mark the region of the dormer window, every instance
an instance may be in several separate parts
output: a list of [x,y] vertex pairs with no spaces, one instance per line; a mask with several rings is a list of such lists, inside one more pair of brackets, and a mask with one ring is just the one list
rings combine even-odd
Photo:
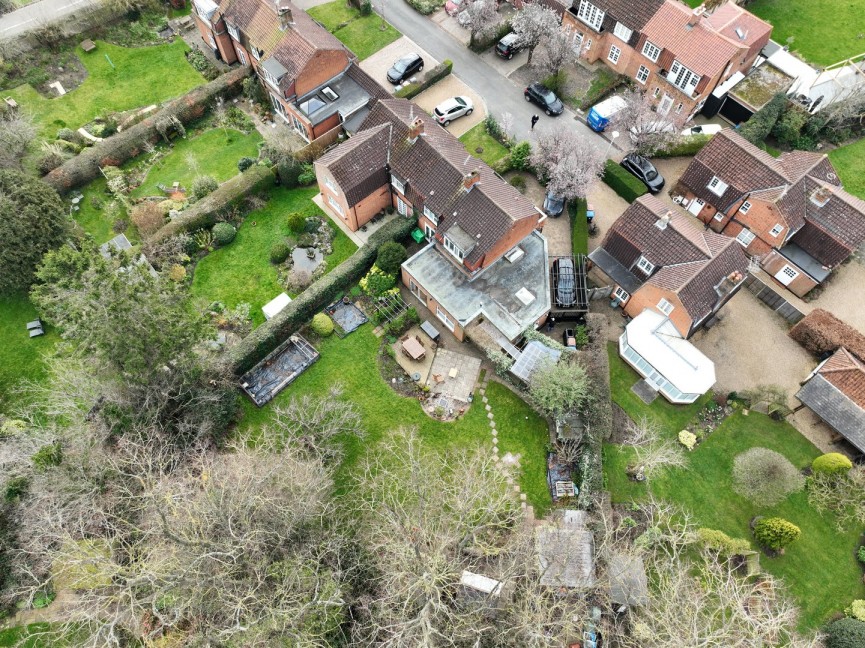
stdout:
[[649,41],[646,41],[642,50],[642,54],[647,57],[650,61],[655,62],[657,61],[661,53],[661,49]]
[[642,255],[637,262],[637,266],[641,271],[647,275],[651,274],[655,268],[654,264],[650,262]]
[[436,215],[426,206],[424,206],[423,213],[426,218],[431,221],[434,225],[438,225],[438,219]]
[[260,61],[261,59],[261,52],[258,48],[251,44],[249,44],[249,48],[252,55],[255,60]]
[[819,207],[825,206],[829,201],[831,197],[832,193],[828,188],[820,187],[812,192],[810,196],[810,201]]
[[617,22],[614,29],[614,35],[626,43],[631,39],[632,31],[621,23]]
[[391,178],[391,183],[394,189],[396,189],[400,193],[405,195],[405,184],[394,175],[392,173]]
[[708,189],[718,196],[722,196],[728,187],[728,185],[717,177],[718,176],[713,176],[707,186]]
[[226,26],[229,33],[232,38],[237,41],[240,41],[239,31],[236,26],[226,22]]
[[605,12],[585,0],[581,0],[578,12],[578,17],[588,25],[597,31],[600,31]]
[[444,237],[444,245],[446,250],[461,262],[463,261],[465,255],[462,249],[457,245],[447,236]]

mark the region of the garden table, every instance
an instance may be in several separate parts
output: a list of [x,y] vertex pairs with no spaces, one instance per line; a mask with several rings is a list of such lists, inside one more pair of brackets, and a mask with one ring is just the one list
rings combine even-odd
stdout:
[[409,338],[402,342],[402,349],[410,359],[418,361],[425,357],[425,348],[414,338]]

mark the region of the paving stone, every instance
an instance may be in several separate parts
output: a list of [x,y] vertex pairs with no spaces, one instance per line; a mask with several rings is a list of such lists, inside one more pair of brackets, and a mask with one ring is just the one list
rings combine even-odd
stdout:
[[496,428],[496,424],[494,420],[491,419],[489,422],[491,428]]
[[482,402],[485,404],[489,403],[488,402],[488,398],[485,396],[482,397]]
[[488,418],[492,420],[494,417],[494,415],[490,412],[487,414]]
[[527,497],[525,493],[521,493],[520,496],[521,501],[525,502],[527,498]]
[[507,483],[508,485],[512,485],[514,482],[513,478],[512,477],[508,477],[507,479]]
[[491,406],[488,404],[486,404],[485,407],[486,411],[489,412],[491,411]]
[[493,451],[494,453],[498,453],[499,450],[497,445],[494,445],[493,447]]
[[494,438],[493,436],[492,443],[497,446],[498,442],[498,440],[495,436]]
[[494,427],[491,431],[491,433],[493,437],[497,437],[497,431]]
[[518,484],[514,484],[513,488],[514,490],[514,492],[519,493],[520,491],[520,487]]

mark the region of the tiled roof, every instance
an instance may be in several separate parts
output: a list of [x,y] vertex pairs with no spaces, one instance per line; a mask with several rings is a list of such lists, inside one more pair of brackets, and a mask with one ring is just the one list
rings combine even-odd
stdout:
[[[737,43],[741,43],[749,48],[756,44],[762,45],[767,42],[772,30],[772,25],[751,14],[732,2],[728,2],[715,10],[711,15],[707,15],[707,22],[718,32]],[[739,37],[738,28],[743,36]]]
[[[641,31],[664,3],[664,0],[641,0],[637,2],[630,0],[591,0],[592,4],[607,13],[633,31]],[[575,10],[579,8],[579,0],[574,1]]]
[[349,208],[352,207],[376,189],[389,182],[386,170],[387,160],[387,152],[392,129],[387,123],[358,133],[346,142],[324,154],[316,163],[327,168],[345,193]]
[[865,409],[832,382],[822,372],[818,372],[806,382],[796,395],[799,400],[813,411],[830,426],[844,436],[856,447],[861,451],[865,452]]
[[716,289],[726,277],[739,276],[744,279],[748,266],[748,259],[741,245],[729,237],[727,245],[704,266],[697,271],[677,292],[682,304],[694,320],[698,321],[710,314],[718,302],[720,295]]
[[561,19],[566,9],[565,3],[558,0],[535,0],[539,4],[543,5],[548,8],[552,9],[557,15]]
[[[833,267],[847,258],[852,251],[865,241],[865,201],[855,197],[838,187],[806,176],[794,190],[805,213],[805,226],[793,237],[793,241],[812,256],[826,266]],[[822,188],[830,198],[823,206],[818,206],[811,198],[814,191]],[[801,186],[801,191],[795,191]]]
[[820,163],[828,158],[825,154],[796,150],[789,152],[784,152],[777,158],[777,162],[783,170],[785,176],[790,183],[795,183]]
[[865,410],[865,366],[842,346],[827,360],[818,372],[834,385],[858,405]]
[[370,96],[370,104],[379,99],[386,99],[391,96],[386,90],[358,65],[352,63],[346,74],[362,87]]
[[700,75],[713,76],[723,70],[740,47],[716,32],[705,17],[700,17],[693,26],[687,27],[693,12],[688,6],[673,0],[666,0],[646,25],[643,31],[650,42],[661,48],[670,51],[681,64]]

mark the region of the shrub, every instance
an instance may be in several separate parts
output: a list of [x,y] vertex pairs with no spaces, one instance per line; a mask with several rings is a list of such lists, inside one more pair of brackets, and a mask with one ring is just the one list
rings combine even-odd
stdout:
[[316,182],[316,174],[313,165],[309,163],[302,163],[301,165],[300,172],[297,177],[297,181],[300,186],[309,186]]
[[860,621],[865,621],[865,600],[857,599],[852,602],[850,607],[845,609],[845,614],[849,617],[851,617]]
[[828,352],[833,352],[842,346],[860,359],[865,359],[865,335],[842,321],[824,309],[817,308],[808,313],[803,319],[790,329],[789,336],[814,355],[820,356]]
[[844,618],[828,624],[825,629],[827,635],[826,640],[826,648],[862,648],[865,644],[865,623],[856,619],[850,618]]
[[526,141],[522,141],[515,145],[510,152],[510,164],[512,169],[519,170],[526,170],[529,166],[529,161],[531,154],[531,147],[530,143]]
[[510,356],[500,351],[494,349],[492,350],[486,350],[486,354],[495,369],[496,374],[501,377],[504,377],[513,365],[515,361]]
[[852,463],[849,458],[839,453],[827,453],[816,458],[812,463],[812,469],[814,473],[837,474],[846,474],[852,467]]
[[130,217],[137,228],[141,236],[146,239],[152,237],[164,224],[165,218],[163,213],[156,202],[146,201],[134,207],[131,212]]
[[318,313],[312,318],[311,328],[314,333],[321,337],[326,337],[331,335],[334,330],[334,324],[331,318],[326,313]]
[[446,59],[441,63],[426,72],[419,83],[408,83],[395,93],[395,97],[408,99],[412,98],[424,90],[430,87],[443,78],[451,73],[453,68],[453,63],[450,59]]
[[288,245],[284,242],[280,241],[280,242],[273,243],[270,249],[270,261],[275,264],[279,264],[285,261],[289,255],[290,249]]
[[445,0],[406,0],[411,7],[423,15],[430,15],[445,4]]
[[255,76],[244,78],[242,85],[243,96],[252,101],[264,105],[269,105],[267,94],[262,85]]
[[34,465],[37,469],[44,470],[50,467],[57,466],[62,463],[62,448],[59,442],[54,442],[39,449],[31,458]]
[[177,264],[173,264],[170,269],[168,276],[171,281],[178,283],[182,281],[186,278],[186,269],[183,265]]
[[641,181],[629,173],[623,168],[612,160],[607,160],[602,178],[603,181],[628,203],[632,203],[639,197],[647,193],[648,189]]
[[64,161],[63,156],[58,151],[50,150],[42,154],[37,161],[37,166],[40,173],[45,176],[62,165]]
[[301,186],[300,177],[305,173],[304,164],[293,157],[290,157],[279,161],[276,165],[277,172],[282,186],[289,189]]
[[239,172],[244,172],[256,163],[255,158],[245,156],[240,159],[237,164]]
[[26,492],[29,485],[29,479],[24,476],[16,476],[8,479],[4,496],[6,501],[11,501],[23,496]]
[[213,228],[214,241],[217,245],[222,246],[228,245],[235,239],[236,233],[236,229],[231,223],[225,222],[219,222]]
[[482,53],[511,31],[511,25],[510,21],[503,21],[497,28],[488,34],[483,36],[479,36],[473,35],[470,39],[469,48],[476,53]]
[[771,506],[778,503],[794,492],[801,490],[804,486],[804,478],[795,467],[781,454],[769,449],[757,447],[748,450],[736,456],[733,469],[733,490],[740,495],[747,498],[759,506]]
[[754,145],[758,145],[762,143],[770,133],[778,120],[788,105],[788,100],[785,93],[782,92],[777,94],[765,105],[750,118],[739,130],[739,134]]
[[507,182],[517,189],[521,193],[525,193],[526,189],[526,181],[524,177],[520,175],[515,175]]
[[697,529],[697,540],[706,548],[715,551],[724,556],[744,555],[752,550],[750,544],[746,539],[734,538],[719,530],[704,528]]
[[782,144],[791,148],[796,146],[800,137],[800,133],[808,120],[808,115],[807,111],[800,107],[793,104],[788,104],[786,109],[775,124],[771,132],[774,137]]
[[371,15],[372,11],[373,11],[372,4],[369,0],[364,0],[366,1],[361,2],[359,10],[361,16],[366,16]]
[[568,79],[566,71],[563,69],[542,79],[542,84],[557,94],[562,95],[566,87]]
[[305,232],[298,237],[298,247],[305,248],[309,248],[314,246],[316,241],[313,235]]
[[386,273],[374,265],[364,277],[360,280],[359,284],[364,293],[373,297],[381,296],[396,285],[396,279],[394,275]]
[[511,140],[509,135],[499,123],[492,114],[488,114],[483,121],[485,132],[494,139],[508,148],[511,144]]
[[215,178],[209,175],[202,175],[195,178],[192,184],[191,192],[193,197],[198,200],[215,191],[219,185]]
[[681,444],[686,447],[689,451],[693,450],[695,446],[697,441],[697,436],[687,430],[683,430],[678,433],[678,439]]
[[64,127],[59,129],[55,139],[68,141],[72,142],[76,141],[78,137],[76,132],[69,128]]
[[304,215],[298,212],[292,212],[286,218],[288,227],[293,232],[298,234],[305,231],[305,227],[306,219]]
[[754,528],[755,537],[760,544],[766,548],[778,551],[782,549],[798,539],[802,533],[799,527],[784,519],[779,517],[761,518],[756,524]]
[[695,135],[682,136],[672,142],[665,148],[657,150],[653,153],[653,157],[663,158],[685,156],[695,156],[711,139],[713,135],[703,134],[693,134]]
[[379,249],[376,259],[375,265],[387,274],[396,275],[399,271],[402,264],[407,258],[406,248],[402,245],[396,242],[391,241],[382,245]]
[[857,559],[860,563],[865,564],[865,545],[863,545],[858,548],[857,553]]

